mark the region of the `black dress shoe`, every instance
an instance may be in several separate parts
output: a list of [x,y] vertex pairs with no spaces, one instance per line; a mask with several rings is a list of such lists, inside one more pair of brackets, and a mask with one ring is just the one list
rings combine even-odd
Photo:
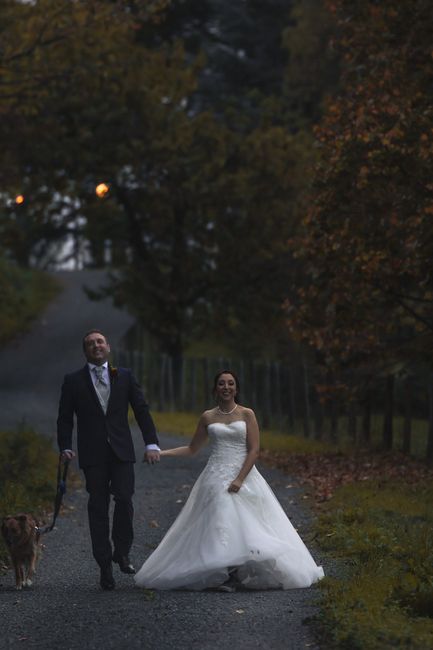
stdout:
[[126,554],[126,556],[114,555],[113,558],[113,562],[117,563],[118,564],[120,569],[123,573],[129,574],[133,574],[137,573],[129,558]]
[[113,590],[115,587],[115,582],[113,576],[111,564],[106,567],[101,567],[100,572],[100,585],[103,590]]

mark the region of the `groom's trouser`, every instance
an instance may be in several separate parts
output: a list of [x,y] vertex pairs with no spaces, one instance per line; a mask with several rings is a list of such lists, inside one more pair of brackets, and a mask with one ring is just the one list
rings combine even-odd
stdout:
[[111,493],[115,502],[111,536],[113,543],[115,555],[128,556],[133,540],[133,509],[132,498],[134,491],[134,474],[133,463],[120,461],[110,448],[105,461],[99,465],[83,468],[86,480],[86,489],[89,495],[88,506],[88,517],[94,558],[101,567],[107,566],[111,562],[113,553],[110,541],[109,509]]

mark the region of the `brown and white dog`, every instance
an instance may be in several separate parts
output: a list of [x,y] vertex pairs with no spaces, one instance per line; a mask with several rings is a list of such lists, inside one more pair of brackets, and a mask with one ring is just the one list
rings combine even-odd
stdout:
[[10,555],[15,572],[16,580],[16,589],[20,590],[24,586],[30,586],[32,583],[32,579],[38,559],[40,550],[40,534],[37,521],[32,515],[24,513],[20,513],[14,516],[8,516],[4,518],[2,522],[1,531]]

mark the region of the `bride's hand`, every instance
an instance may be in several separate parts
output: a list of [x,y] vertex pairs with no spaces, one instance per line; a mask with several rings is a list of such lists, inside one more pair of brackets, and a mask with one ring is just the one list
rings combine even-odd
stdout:
[[235,493],[239,492],[240,489],[242,485],[242,482],[236,479],[230,484],[230,485],[228,488],[228,492]]

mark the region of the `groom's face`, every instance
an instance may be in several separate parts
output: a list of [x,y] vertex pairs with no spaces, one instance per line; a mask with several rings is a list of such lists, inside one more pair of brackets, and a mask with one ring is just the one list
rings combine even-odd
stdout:
[[84,350],[87,361],[96,365],[102,365],[108,359],[110,351],[110,347],[107,341],[103,335],[99,333],[91,333],[84,339]]

